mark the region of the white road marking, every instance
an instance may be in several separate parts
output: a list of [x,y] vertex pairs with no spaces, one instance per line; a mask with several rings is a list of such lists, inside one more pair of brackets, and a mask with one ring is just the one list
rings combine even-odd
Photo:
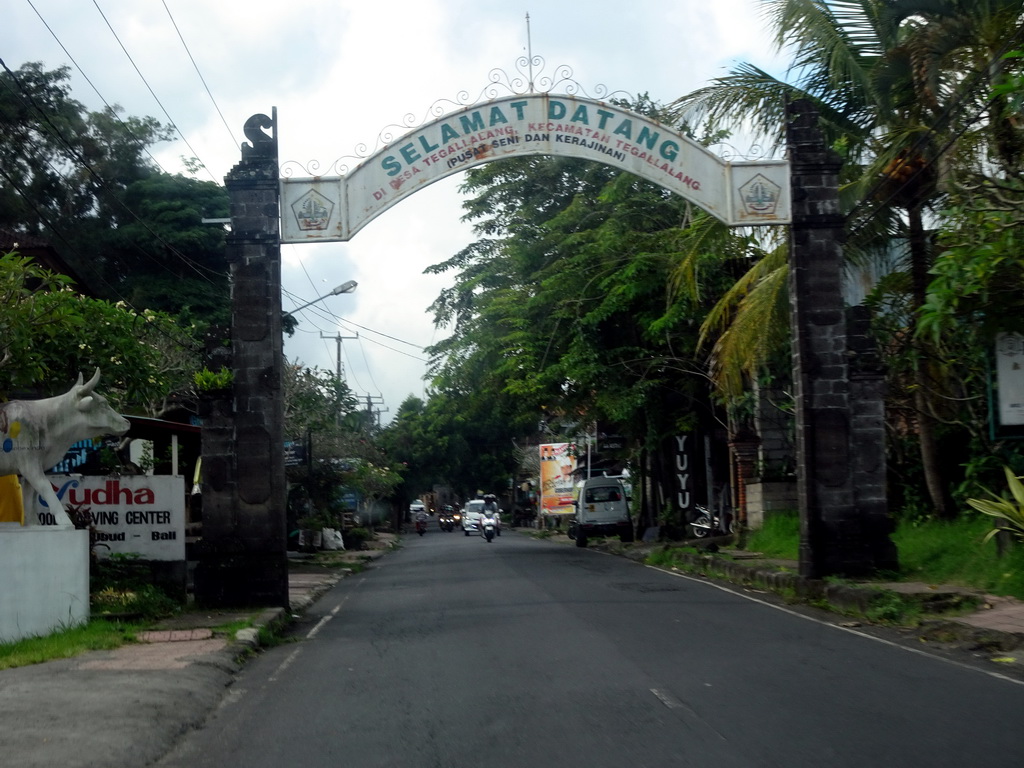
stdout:
[[[310,639],[314,637],[326,623],[336,616],[340,611],[351,595],[346,595],[337,606],[332,609],[329,614],[323,617],[306,635],[306,639]],[[294,661],[302,650],[300,646],[284,659],[284,660],[269,678],[270,682],[276,681],[280,676]],[[363,584],[364,579],[361,579],[357,585]]]
[[294,661],[301,652],[302,648],[297,648],[290,654],[285,659],[269,678],[269,682],[275,682],[280,676]]
[[926,651],[906,646],[853,629],[805,615],[725,586],[678,572],[671,571],[652,565],[645,565],[645,567],[679,578],[706,585],[805,620],[840,631],[845,632],[914,654],[942,662],[967,670],[984,674],[997,679],[1019,685],[1024,685],[1024,681],[999,673],[930,653]]
[[658,689],[652,688],[651,691],[667,708],[671,709],[684,708],[685,706],[681,701],[669,692],[663,689]]

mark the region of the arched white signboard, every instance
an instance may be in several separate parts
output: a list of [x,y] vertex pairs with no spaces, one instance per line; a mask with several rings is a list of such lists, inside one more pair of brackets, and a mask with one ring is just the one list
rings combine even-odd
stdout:
[[453,112],[412,131],[371,156],[345,176],[281,179],[282,243],[349,240],[372,219],[422,187],[457,172],[495,159],[526,155],[559,155],[599,161],[644,178],[684,197],[731,226],[782,224],[790,222],[789,169],[786,161],[726,162],[674,129],[603,102],[569,96],[545,93],[505,97]]

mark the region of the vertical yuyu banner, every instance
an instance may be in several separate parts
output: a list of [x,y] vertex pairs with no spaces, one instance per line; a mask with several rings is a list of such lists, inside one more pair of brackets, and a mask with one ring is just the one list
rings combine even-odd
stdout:
[[706,482],[703,449],[700,432],[695,431],[676,435],[673,441],[673,488],[675,492],[674,506],[679,510],[683,521],[691,520],[694,516],[695,508],[706,496]]
[[568,443],[540,444],[540,469],[541,511],[542,515],[569,514],[574,512],[573,485],[573,473],[576,468],[576,460],[570,449],[572,444]]

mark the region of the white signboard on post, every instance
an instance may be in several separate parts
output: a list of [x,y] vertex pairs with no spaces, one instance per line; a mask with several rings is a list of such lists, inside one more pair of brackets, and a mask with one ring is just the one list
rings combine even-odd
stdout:
[[[134,553],[147,560],[185,561],[185,485],[183,476],[156,475],[102,476],[55,475],[48,478],[66,510],[70,507],[88,511],[96,536],[94,550],[101,558],[114,553],[125,554]],[[56,526],[56,519],[36,492],[23,483],[26,525]]]
[[786,161],[728,163],[673,128],[607,103],[573,96],[542,93],[506,97],[460,109],[414,130],[375,153],[346,176],[281,179],[282,242],[347,241],[374,218],[415,191],[446,176],[492,160],[520,155],[558,155],[598,161],[645,178],[691,201],[731,226],[785,224],[790,220],[789,169]]
[[997,333],[996,338],[996,364],[999,425],[1004,426],[1024,426],[1024,336],[1017,333]]

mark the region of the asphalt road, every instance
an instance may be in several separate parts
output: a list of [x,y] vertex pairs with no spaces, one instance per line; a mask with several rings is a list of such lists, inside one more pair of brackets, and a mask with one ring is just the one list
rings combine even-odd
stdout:
[[1020,720],[1024,707],[1024,685],[815,621],[703,582],[651,569],[627,560],[507,532],[492,543],[432,529],[427,535],[405,537],[403,549],[383,559],[374,569],[343,581],[317,602],[296,627],[296,641],[265,651],[242,671],[223,703],[201,730],[188,735],[161,767],[378,766],[505,768],[531,766],[756,768],[814,766],[926,768],[1024,765]]

